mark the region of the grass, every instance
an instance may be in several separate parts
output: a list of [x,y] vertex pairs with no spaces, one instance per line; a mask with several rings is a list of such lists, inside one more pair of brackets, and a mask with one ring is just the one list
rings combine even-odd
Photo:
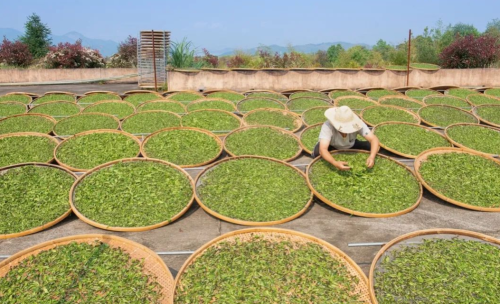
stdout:
[[418,69],[432,70],[436,70],[440,69],[440,66],[434,64],[424,63],[411,63],[410,66],[411,68]]
[[496,155],[500,154],[500,130],[493,129],[479,125],[454,125],[456,126],[451,126],[446,130],[446,134],[454,141],[468,148],[481,152]]
[[325,100],[307,97],[300,97],[289,101],[287,104],[288,109],[293,112],[298,113],[302,113],[305,111],[314,107],[325,106],[332,106],[329,102]]
[[24,104],[28,104],[32,101],[31,97],[25,95],[19,94],[9,94],[11,95],[6,95],[0,96],[0,103],[8,101],[13,102],[19,102]]
[[490,96],[482,94],[474,94],[467,96],[467,100],[473,104],[475,106],[489,104],[495,104],[500,105],[500,98],[497,98]]
[[494,124],[499,125],[500,125],[500,106],[481,106],[476,109],[477,113],[478,116],[482,119]]
[[291,131],[295,130],[297,127],[301,125],[300,118],[296,116],[285,110],[273,110],[259,109],[251,113],[248,113],[243,119],[247,125],[268,125],[277,127],[285,129]]
[[270,108],[279,109],[285,109],[286,107],[282,103],[278,101],[273,99],[263,98],[247,98],[238,103],[237,107],[239,111],[244,113],[247,112],[258,109]]
[[43,136],[25,135],[27,136],[15,136],[0,138],[0,167],[3,167],[16,164],[31,162],[37,162],[46,163],[52,160],[54,151],[57,145],[55,141]]
[[112,115],[116,117],[120,120],[134,113],[136,109],[132,105],[124,102],[114,101],[109,102],[103,102],[90,105],[83,109],[83,113],[102,113]]
[[68,117],[57,122],[53,129],[54,133],[61,136],[68,135],[73,135],[78,133],[92,130],[103,129],[111,129],[116,130],[119,126],[119,122],[111,116],[107,115],[89,113],[80,114]]
[[202,110],[198,111],[192,112],[182,117],[182,126],[193,127],[207,130],[215,133],[218,135],[222,135],[240,127],[241,121],[231,113],[223,111],[213,110]]
[[358,92],[353,91],[349,90],[334,90],[329,93],[329,98],[333,100],[339,97],[350,96],[355,96],[364,97],[364,95]]
[[318,123],[322,123],[326,121],[325,112],[328,109],[332,107],[326,106],[322,107],[317,107],[311,108],[307,110],[302,113],[302,118],[306,125],[313,125]]
[[94,94],[88,95],[81,98],[78,101],[79,104],[92,104],[100,101],[109,100],[121,100],[121,97],[117,95],[113,94],[101,93],[96,93]]
[[398,92],[393,90],[379,89],[374,89],[376,90],[371,90],[366,93],[366,96],[374,100],[377,100],[382,97],[387,96],[400,95],[402,94]]
[[300,137],[300,140],[303,146],[307,148],[308,150],[312,152],[313,151],[315,146],[318,142],[319,136],[321,130],[322,124],[321,125],[313,126],[314,127],[309,127],[303,131]]
[[445,105],[457,107],[460,108],[469,109],[472,107],[463,99],[457,98],[453,96],[429,96],[424,98],[424,103],[428,105]]
[[140,112],[132,115],[122,121],[121,128],[123,131],[128,132],[132,134],[148,134],[166,128],[173,127],[177,127],[181,126],[181,118],[177,115],[173,113],[162,111],[147,111],[145,112]]
[[51,132],[53,127],[55,123],[49,119],[41,116],[35,115],[21,115],[14,117],[10,117],[0,121],[0,134],[20,132],[35,132],[47,134]]
[[57,120],[60,120],[66,117],[71,116],[77,114],[81,112],[81,108],[77,104],[68,102],[47,102],[36,106],[29,110],[29,113],[45,114],[51,116]]
[[382,105],[389,105],[396,106],[404,108],[413,112],[417,112],[420,108],[424,106],[424,105],[416,101],[413,101],[408,99],[396,97],[392,98],[386,97],[388,98],[384,98],[378,102]]
[[477,119],[471,114],[456,108],[446,106],[436,105],[426,106],[422,108],[418,112],[418,114],[421,118],[423,120],[434,126],[442,127],[443,128],[456,123],[478,123]]
[[363,110],[362,115],[363,120],[369,124],[374,126],[380,123],[385,122],[393,121],[398,122],[419,123],[418,119],[414,116],[404,110],[388,106],[373,106]]
[[406,90],[405,95],[411,98],[413,98],[421,100],[425,97],[432,95],[437,95],[442,96],[442,94],[437,91],[436,91],[429,89],[411,89],[407,91]]
[[355,96],[351,97],[348,97],[336,100],[335,102],[336,106],[340,107],[341,106],[347,106],[351,108],[354,112],[358,114],[365,108],[370,106],[377,105],[377,103],[367,99],[363,98],[359,98]]
[[24,104],[17,102],[3,102],[1,103],[0,104],[0,118],[1,118],[14,115],[26,113],[26,107]]
[[215,109],[222,110],[230,112],[235,112],[236,108],[234,104],[224,100],[203,100],[199,101],[191,102],[191,103],[187,105],[187,109],[189,113],[190,112],[198,110],[211,109]]
[[156,95],[158,94],[150,93],[137,93],[124,97],[124,101],[130,102],[132,104],[136,107],[141,104],[148,101],[157,100],[162,98],[163,97]]
[[327,94],[320,92],[312,92],[306,91],[304,92],[300,92],[292,93],[289,97],[289,99],[292,99],[304,97],[308,97],[324,99],[329,99],[329,96],[328,98]]
[[160,110],[167,111],[179,114],[183,114],[187,112],[185,106],[180,103],[176,101],[163,100],[161,101],[156,101],[148,102],[143,104],[137,108],[139,112],[143,111],[156,110]]
[[65,101],[74,103],[75,101],[75,97],[74,95],[62,94],[48,94],[35,99],[32,103],[33,105],[37,105],[53,101]]
[[246,98],[245,97],[243,94],[241,94],[233,92],[227,92],[221,91],[223,92],[215,92],[207,95],[207,98],[219,98],[228,100],[234,103],[236,103]]

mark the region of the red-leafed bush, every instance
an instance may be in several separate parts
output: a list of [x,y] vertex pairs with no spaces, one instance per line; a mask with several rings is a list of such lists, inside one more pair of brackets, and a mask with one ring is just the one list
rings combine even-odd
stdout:
[[2,43],[0,45],[0,62],[8,65],[19,66],[23,67],[27,66],[31,63],[33,59],[32,55],[29,50],[28,45],[23,43],[19,41],[11,42],[4,36]]
[[451,44],[443,50],[439,56],[441,66],[445,68],[486,68],[499,59],[499,53],[497,39],[489,35],[485,35],[478,37],[474,37],[472,34],[464,37],[459,37]]
[[205,63],[211,67],[215,68],[218,66],[219,62],[218,57],[214,55],[210,54],[210,52],[206,49],[204,48],[203,50],[204,54],[203,59],[204,63]]
[[89,48],[83,47],[80,39],[73,44],[69,43],[60,43],[56,46],[49,47],[49,51],[42,61],[44,65],[49,68],[98,68],[106,66],[104,60],[99,51]]
[[118,52],[110,57],[107,64],[108,67],[121,68],[129,68],[137,66],[137,38],[133,37],[129,35],[126,40],[120,43],[118,47]]
[[245,61],[241,55],[235,55],[228,60],[227,65],[230,68],[238,68],[243,66],[245,62]]

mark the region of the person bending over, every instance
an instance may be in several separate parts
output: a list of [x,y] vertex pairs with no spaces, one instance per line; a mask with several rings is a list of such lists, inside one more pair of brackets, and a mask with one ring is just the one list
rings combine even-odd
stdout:
[[[379,149],[379,139],[371,132],[366,124],[347,106],[341,106],[328,109],[324,112],[327,120],[322,126],[319,137],[319,140],[314,149],[312,155],[313,158],[320,156],[338,169],[344,171],[351,170],[347,162],[338,161],[328,152],[337,149],[360,149],[370,151],[370,154],[366,162],[366,166],[370,168],[374,166],[376,155]],[[361,141],[356,138],[358,134],[364,137],[367,141]]]

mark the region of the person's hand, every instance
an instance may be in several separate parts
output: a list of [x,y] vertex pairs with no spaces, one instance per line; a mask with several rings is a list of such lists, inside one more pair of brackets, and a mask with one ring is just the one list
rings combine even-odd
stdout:
[[371,157],[368,157],[366,161],[366,165],[368,168],[372,168],[374,165],[375,161],[375,157],[369,156]]
[[334,164],[334,165],[337,169],[342,171],[346,171],[350,170],[350,167],[349,167],[347,162],[340,161],[336,161]]

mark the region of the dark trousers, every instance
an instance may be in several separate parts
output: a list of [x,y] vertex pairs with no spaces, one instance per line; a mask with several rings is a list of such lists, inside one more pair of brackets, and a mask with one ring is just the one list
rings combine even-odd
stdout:
[[[354,145],[351,149],[355,149],[371,151],[371,146],[370,142],[366,141],[360,141],[357,139],[356,138]],[[312,154],[310,155],[314,158],[318,157],[320,155],[319,150],[319,141],[315,146]],[[328,150],[331,151],[336,150],[336,148],[330,145]]]

